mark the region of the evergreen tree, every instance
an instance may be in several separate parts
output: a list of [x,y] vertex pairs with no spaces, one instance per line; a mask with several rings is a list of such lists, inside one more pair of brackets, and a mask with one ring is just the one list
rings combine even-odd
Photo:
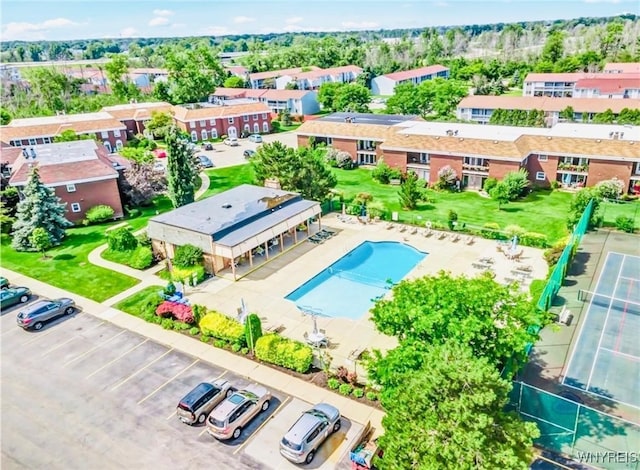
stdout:
[[65,234],[65,228],[74,225],[65,218],[65,204],[61,202],[52,189],[48,188],[41,182],[37,168],[35,165],[30,172],[26,185],[23,190],[23,198],[17,207],[16,221],[13,226],[12,239],[12,246],[19,251],[34,251],[38,248],[32,245],[31,236],[35,229],[42,228],[49,234],[52,246],[59,245]]
[[172,127],[167,134],[165,138],[168,152],[167,159],[167,171],[168,193],[174,207],[179,207],[194,202],[195,194],[195,183],[196,173],[192,153],[187,145],[187,141],[181,137],[177,128]]

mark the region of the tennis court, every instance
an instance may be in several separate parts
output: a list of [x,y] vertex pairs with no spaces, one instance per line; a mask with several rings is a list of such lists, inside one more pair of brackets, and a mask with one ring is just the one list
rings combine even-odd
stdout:
[[580,389],[611,400],[640,408],[640,342],[637,335],[640,330],[640,257],[610,252],[607,257],[594,292],[580,291],[580,299],[589,303],[588,308],[577,343],[567,368],[563,383],[568,386]]

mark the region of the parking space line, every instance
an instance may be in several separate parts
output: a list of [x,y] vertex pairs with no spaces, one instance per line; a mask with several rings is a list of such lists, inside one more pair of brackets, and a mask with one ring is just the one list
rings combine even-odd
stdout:
[[102,366],[84,378],[87,379],[91,377],[112,364],[131,352],[139,347],[149,341],[149,338],[146,338],[145,340],[135,346],[124,352],[112,360]]
[[241,451],[247,444],[247,443],[251,441],[253,437],[257,435],[262,428],[271,420],[275,417],[279,410],[283,408],[286,403],[291,399],[291,396],[287,396],[285,399],[261,425],[249,436],[247,438],[238,448],[233,451],[233,455],[235,455]]
[[152,365],[161,359],[168,354],[173,351],[173,347],[164,353],[160,356],[147,364],[130,375],[116,385],[111,388],[111,392],[115,390],[132,378]]
[[73,336],[65,341],[42,353],[42,357],[46,356],[57,349],[65,345],[74,340],[79,338],[79,336]]
[[121,331],[105,341],[93,347],[76,357],[70,360],[63,364],[63,368],[74,362],[84,357],[99,348],[126,332],[126,330]]
[[[171,382],[184,372],[189,369],[200,361],[197,358],[195,361],[176,374],[161,385],[149,394],[142,399],[136,404],[140,405],[141,404]],[[167,420],[172,418],[173,414],[172,414]]]
[[37,334],[37,336],[28,341],[27,341],[21,346],[25,346],[30,344],[55,332],[56,330],[57,329],[53,328],[48,331],[47,331],[43,334]]

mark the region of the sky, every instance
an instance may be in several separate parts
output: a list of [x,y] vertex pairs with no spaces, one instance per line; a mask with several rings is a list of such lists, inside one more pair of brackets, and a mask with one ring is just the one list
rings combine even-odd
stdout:
[[533,1],[513,0],[473,1],[451,0],[279,0],[261,1],[237,0],[163,1],[141,0],[117,1],[106,0],[0,0],[0,37],[1,41],[18,40],[56,40],[143,37],[217,36],[232,34],[255,34],[312,31],[337,31],[406,28],[577,18],[583,16],[599,17],[616,15],[627,12],[640,14],[639,0],[541,0]]

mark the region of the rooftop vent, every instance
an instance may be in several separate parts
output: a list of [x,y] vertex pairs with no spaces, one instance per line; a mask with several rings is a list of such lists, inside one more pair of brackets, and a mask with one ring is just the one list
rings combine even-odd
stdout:
[[231,204],[227,203],[225,204],[224,205],[223,203],[222,208],[226,209],[230,209],[232,206]]

